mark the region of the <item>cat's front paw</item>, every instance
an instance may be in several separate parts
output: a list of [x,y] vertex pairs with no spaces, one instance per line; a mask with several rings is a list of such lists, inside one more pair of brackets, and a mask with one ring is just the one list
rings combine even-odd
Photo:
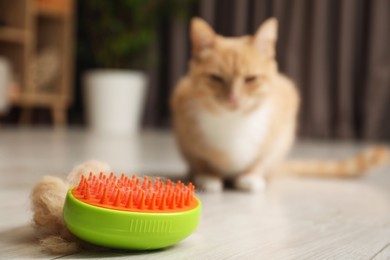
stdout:
[[266,183],[263,177],[258,175],[242,175],[236,179],[234,184],[236,188],[242,190],[255,193],[262,192],[265,190]]
[[197,187],[206,192],[218,193],[222,192],[223,188],[223,183],[222,179],[219,178],[214,176],[204,175],[197,175],[199,176],[195,176],[194,180]]

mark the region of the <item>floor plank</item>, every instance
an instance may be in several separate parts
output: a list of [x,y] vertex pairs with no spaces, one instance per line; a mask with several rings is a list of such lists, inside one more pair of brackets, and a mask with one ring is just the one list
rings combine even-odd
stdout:
[[[83,252],[67,256],[53,256],[41,251],[30,226],[29,193],[34,183],[47,174],[63,177],[76,164],[92,158],[107,161],[115,171],[136,172],[183,177],[185,172],[185,164],[181,161],[170,133],[160,133],[146,132],[139,137],[127,138],[106,138],[94,136],[81,130],[54,132],[46,130],[1,130],[0,139],[0,259],[105,259],[109,258],[122,259],[130,258],[139,259],[245,259],[390,259],[390,166],[379,169],[360,179],[352,180],[293,178],[281,177],[272,179],[263,194],[250,194],[229,190],[221,194],[209,194],[197,192],[203,203],[202,219],[198,231],[177,245],[163,250],[143,252],[130,252],[111,250],[99,252]],[[358,151],[363,145],[348,143],[330,143],[302,141],[294,149],[291,156],[303,158],[341,158]]]

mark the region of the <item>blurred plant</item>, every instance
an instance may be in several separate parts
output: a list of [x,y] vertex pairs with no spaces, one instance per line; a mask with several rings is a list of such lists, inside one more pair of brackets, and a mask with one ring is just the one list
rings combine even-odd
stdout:
[[87,59],[92,60],[98,67],[111,68],[121,68],[144,69],[149,65],[152,59],[150,53],[150,47],[157,38],[157,32],[158,26],[164,18],[171,17],[177,17],[186,18],[187,14],[190,9],[190,5],[193,0],[83,0],[79,2],[79,21],[78,46],[79,56],[83,59]]

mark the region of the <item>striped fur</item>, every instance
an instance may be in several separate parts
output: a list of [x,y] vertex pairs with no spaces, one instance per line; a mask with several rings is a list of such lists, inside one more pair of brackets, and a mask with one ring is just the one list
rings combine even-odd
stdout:
[[281,165],[277,172],[279,174],[318,177],[357,177],[362,175],[372,169],[388,163],[390,159],[390,152],[386,147],[380,146],[374,146],[369,148],[368,148],[350,158],[332,161],[319,160],[305,161],[288,161]]

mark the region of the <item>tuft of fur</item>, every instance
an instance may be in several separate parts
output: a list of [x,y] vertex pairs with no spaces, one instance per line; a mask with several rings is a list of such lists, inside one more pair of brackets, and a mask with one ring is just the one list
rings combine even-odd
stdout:
[[55,177],[49,176],[45,176],[34,188],[32,192],[31,196],[33,215],[33,221],[35,225],[40,227],[39,231],[42,236],[44,236],[47,234],[51,234],[54,230],[59,233],[63,227],[62,216],[63,204],[68,186],[62,179]]
[[102,172],[107,173],[110,169],[108,165],[104,163],[96,161],[89,161],[74,168],[69,174],[66,180],[51,176],[46,176],[34,186],[31,195],[31,200],[33,216],[33,224],[37,235],[43,248],[50,253],[55,254],[69,254],[78,251],[82,243],[68,231],[63,222],[63,208],[67,191],[71,187],[75,186],[79,181],[82,175],[88,175],[90,171],[95,173]]
[[44,238],[40,240],[40,243],[42,247],[46,249],[46,251],[47,251],[53,254],[70,254],[75,253],[79,251],[79,244],[75,238],[75,241],[64,239],[62,236],[58,235],[51,235],[49,236]]
[[91,172],[95,173],[99,173],[102,172],[107,174],[110,170],[110,166],[105,163],[93,160],[91,160],[75,167],[74,168],[68,175],[66,179],[66,181],[69,185],[70,186],[74,186],[78,184],[80,179],[82,175],[87,175]]

